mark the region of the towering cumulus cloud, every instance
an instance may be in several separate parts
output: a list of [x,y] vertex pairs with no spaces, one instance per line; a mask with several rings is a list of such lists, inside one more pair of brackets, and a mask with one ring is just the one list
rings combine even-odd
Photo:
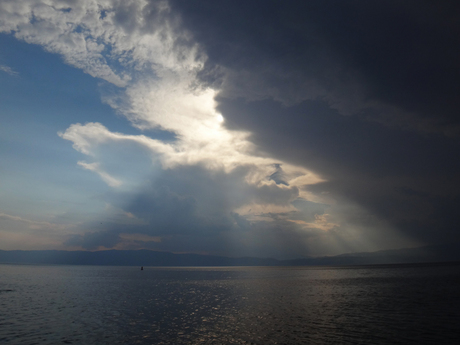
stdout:
[[[366,51],[354,58],[340,42],[340,19],[327,31],[313,14],[320,13],[330,21],[338,9],[329,10],[318,2],[310,2],[310,9],[292,3],[292,8],[269,1],[240,5],[230,2],[119,0],[37,0],[23,1],[5,0],[0,3],[0,31],[61,56],[65,62],[99,80],[101,99],[133,126],[127,133],[111,131],[107,124],[97,122],[73,123],[57,134],[83,155],[77,167],[85,169],[111,188],[102,198],[107,205],[106,214],[74,228],[64,242],[70,248],[145,248],[182,252],[289,257],[382,249],[415,245],[425,241],[412,229],[424,219],[415,217],[410,207],[397,208],[409,199],[414,208],[428,205],[419,198],[436,192],[425,188],[426,176],[413,171],[422,158],[416,156],[412,165],[407,163],[404,152],[414,141],[422,148],[430,145],[425,136],[435,134],[439,145],[445,145],[443,135],[456,136],[459,128],[420,113],[390,92],[393,79],[378,85],[380,76],[373,74],[374,66],[353,65]],[[377,9],[363,4],[364,11],[371,17]],[[364,28],[370,24],[357,17]],[[299,18],[298,9],[307,16]],[[447,197],[439,189],[439,198]]]

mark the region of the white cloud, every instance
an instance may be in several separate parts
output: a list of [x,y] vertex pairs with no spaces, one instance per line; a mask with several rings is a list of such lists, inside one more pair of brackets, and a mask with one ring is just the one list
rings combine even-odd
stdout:
[[13,222],[19,224],[23,227],[34,230],[40,229],[43,230],[62,230],[66,229],[69,225],[56,224],[44,221],[37,221],[24,218],[3,213],[0,213],[0,221],[3,223],[2,230],[5,230],[4,222]]
[[87,163],[79,160],[78,165],[79,165],[86,169],[97,173],[109,186],[114,187],[118,187],[122,185],[123,184],[120,180],[115,178],[106,172],[101,168],[99,163]]
[[[161,155],[163,167],[171,167],[180,164],[191,164],[204,163],[210,168],[224,168],[230,170],[241,164],[252,164],[260,166],[262,171],[256,180],[260,180],[274,162],[270,159],[251,154],[256,149],[247,139],[248,133],[229,131],[224,127],[222,115],[216,112],[214,98],[216,90],[198,87],[197,73],[202,67],[206,58],[189,33],[180,27],[180,19],[172,14],[167,1],[132,1],[128,2],[84,0],[74,2],[52,1],[6,1],[0,3],[0,32],[14,32],[15,36],[28,42],[42,45],[51,52],[62,54],[67,63],[82,69],[91,75],[125,88],[117,97],[105,97],[105,101],[125,116],[139,129],[161,128],[175,133],[178,140],[167,144],[142,135],[133,136],[110,132],[103,125],[95,123],[72,125],[60,136],[74,143],[74,148],[85,154],[95,156],[94,147],[108,141],[134,141],[148,147],[157,155]],[[311,183],[318,182],[318,178],[304,169],[283,164],[284,170],[309,177]]]
[[76,150],[88,155],[93,155],[93,149],[101,144],[109,142],[133,142],[144,146],[150,149],[154,152],[163,153],[171,153],[172,151],[171,147],[158,140],[152,139],[143,135],[127,135],[115,132],[110,132],[106,127],[99,123],[88,123],[84,125],[78,123],[72,125],[64,132],[58,133],[62,138],[73,142],[73,146]]
[[0,65],[0,71],[2,71],[8,74],[13,76],[17,76],[19,73],[15,71],[11,68],[8,66],[4,65]]
[[128,73],[152,66],[155,73],[160,74],[165,70],[184,72],[183,70],[198,68],[202,63],[197,57],[197,47],[181,45],[177,42],[189,42],[187,32],[175,32],[179,21],[171,15],[167,1],[129,1],[131,2],[85,0],[75,1],[41,0],[43,1],[27,0],[19,2],[14,0],[5,0],[0,3],[0,32],[12,33],[18,38],[30,43],[42,45],[48,51],[61,54],[66,62],[95,77],[100,78],[121,87],[127,86],[133,76]]
[[[104,154],[100,152],[100,147],[134,144],[149,152],[152,163],[159,162],[161,169],[172,169],[179,166],[199,165],[211,171],[223,171],[228,174],[238,167],[247,167],[245,180],[254,190],[254,196],[245,207],[238,205],[248,217],[264,212],[282,213],[294,210],[289,204],[295,197],[312,198],[303,186],[320,182],[321,178],[303,167],[291,165],[257,153],[257,149],[248,139],[249,133],[238,131],[229,131],[224,125],[226,120],[216,110],[215,96],[218,90],[201,86],[196,75],[204,65],[206,57],[188,32],[181,28],[180,19],[172,14],[167,1],[110,1],[83,0],[79,1],[36,0],[20,1],[7,0],[0,3],[0,32],[11,32],[19,39],[42,46],[50,52],[60,54],[68,64],[81,69],[90,75],[120,87],[117,95],[105,96],[103,100],[125,117],[139,130],[162,129],[175,133],[176,140],[166,142],[143,135],[129,135],[111,131],[99,123],[73,124],[59,134],[63,139],[71,141],[76,150],[93,158],[93,162],[77,162],[81,167],[94,172],[111,187],[125,186],[127,180],[118,178],[117,171],[111,171],[104,162]],[[281,165],[283,172],[283,179],[289,186],[277,185],[268,178],[278,170]]]

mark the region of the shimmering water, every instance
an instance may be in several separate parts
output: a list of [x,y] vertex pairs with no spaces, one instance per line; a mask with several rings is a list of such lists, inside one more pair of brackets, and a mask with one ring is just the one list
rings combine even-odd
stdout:
[[142,271],[137,267],[48,266],[0,265],[0,343],[23,344],[454,344],[460,336],[460,265],[431,265],[331,268],[146,268]]

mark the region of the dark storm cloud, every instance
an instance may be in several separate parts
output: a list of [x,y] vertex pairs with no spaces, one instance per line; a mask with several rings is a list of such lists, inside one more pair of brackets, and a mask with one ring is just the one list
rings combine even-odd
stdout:
[[[333,107],[346,114],[368,110],[365,116],[394,124],[419,128],[430,124],[436,128],[422,128],[426,130],[440,130],[457,133],[459,123],[458,114],[459,104],[460,50],[460,5],[455,1],[436,2],[422,1],[316,1],[257,1],[239,2],[229,1],[211,2],[172,0],[173,8],[182,13],[182,20],[210,57],[203,75],[208,82],[223,83],[222,95],[242,94],[257,98],[273,97],[287,104],[306,99],[325,98]],[[390,111],[387,106],[397,107]]]
[[[212,2],[173,0],[173,9],[181,13],[182,21],[209,57],[201,76],[203,83],[219,86],[218,108],[224,116],[227,128],[251,131],[251,139],[261,151],[281,160],[302,165],[318,173],[329,180],[308,189],[316,193],[327,193],[341,202],[353,201],[412,237],[424,242],[459,241],[460,173],[460,131],[460,3],[453,1],[434,2],[428,1],[252,1],[244,2],[226,1]],[[279,183],[283,180],[275,173],[273,180]]]
[[227,117],[226,126],[236,129],[249,129],[254,135],[253,140],[262,147],[297,164],[308,162],[310,168],[321,171],[330,171],[334,175],[333,169],[343,165],[340,174],[384,176],[396,174],[403,174],[415,176],[442,172],[443,175],[460,167],[460,162],[454,158],[458,148],[458,141],[444,136],[423,136],[416,133],[386,127],[374,122],[364,121],[358,117],[341,116],[335,109],[331,109],[324,101],[306,101],[294,106],[286,107],[272,100],[247,102],[241,99],[231,99],[219,98],[219,108]]

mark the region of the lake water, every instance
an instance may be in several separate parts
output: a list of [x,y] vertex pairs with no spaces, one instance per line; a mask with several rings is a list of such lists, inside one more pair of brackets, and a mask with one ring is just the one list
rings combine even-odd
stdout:
[[0,343],[11,344],[454,344],[460,337],[460,265],[420,265],[324,268],[293,267],[289,268],[234,267],[220,268],[159,268],[147,267],[142,271],[136,267],[0,265]]

